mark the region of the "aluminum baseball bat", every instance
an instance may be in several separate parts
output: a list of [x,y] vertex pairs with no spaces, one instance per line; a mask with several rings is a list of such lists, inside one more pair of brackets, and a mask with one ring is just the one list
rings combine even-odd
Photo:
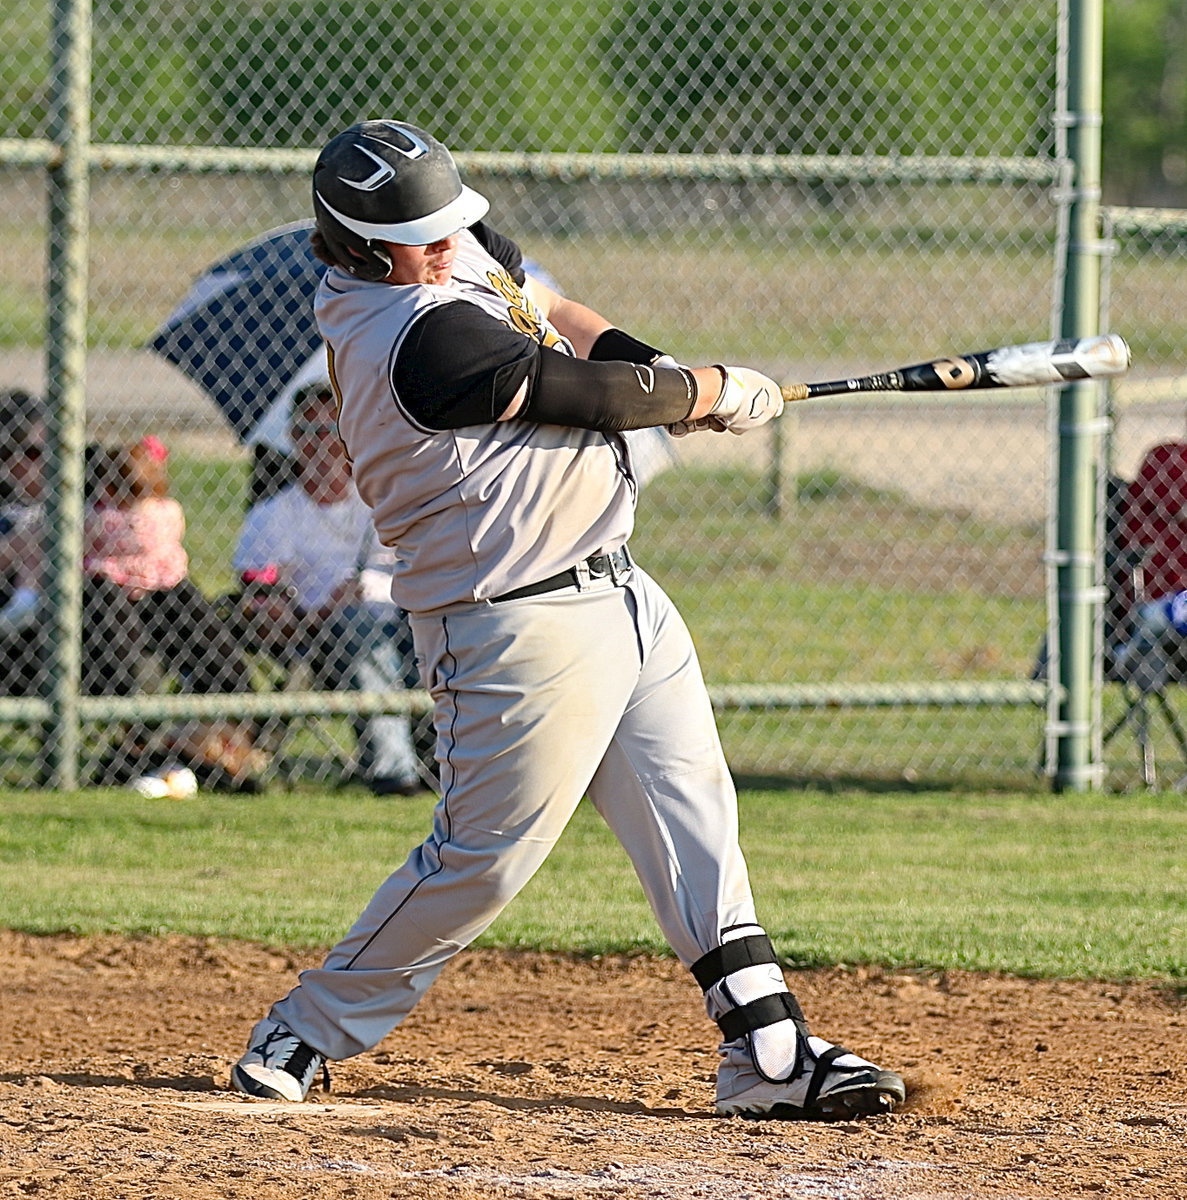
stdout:
[[857,392],[903,392],[960,390],[1034,386],[1088,379],[1116,377],[1126,373],[1130,363],[1130,350],[1124,339],[1116,333],[1076,339],[1063,339],[1001,347],[986,351],[930,361],[862,377],[813,383],[794,383],[781,387],[786,402]]

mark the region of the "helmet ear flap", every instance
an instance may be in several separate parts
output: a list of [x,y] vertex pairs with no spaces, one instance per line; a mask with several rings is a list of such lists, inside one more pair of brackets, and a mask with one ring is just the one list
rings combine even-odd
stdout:
[[366,281],[377,282],[384,280],[391,273],[393,264],[390,256],[380,243],[368,241],[365,252],[349,249],[349,262],[345,269],[357,277]]
[[392,270],[392,260],[383,245],[373,240],[367,240],[347,229],[329,215],[321,205],[315,205],[317,228],[330,255],[338,266],[357,278],[372,282],[385,280]]

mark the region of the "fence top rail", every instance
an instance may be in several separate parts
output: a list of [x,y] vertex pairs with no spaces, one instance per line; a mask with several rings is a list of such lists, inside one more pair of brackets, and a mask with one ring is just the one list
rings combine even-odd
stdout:
[[710,686],[713,705],[718,709],[842,708],[874,708],[980,706],[1021,706],[1042,704],[1050,695],[1049,685],[1042,681],[1003,680],[979,682],[938,682],[798,684],[786,685],[767,683]]
[[[521,152],[462,152],[454,154],[460,168],[475,175],[561,181],[600,180],[699,180],[723,182],[774,181],[801,182],[895,182],[1056,183],[1061,174],[1058,160],[1034,157],[753,155],[525,153]],[[203,172],[304,173],[312,169],[318,151],[303,149],[105,144],[88,145],[86,154],[94,169],[148,169]],[[64,149],[46,139],[0,139],[0,165],[58,165]]]

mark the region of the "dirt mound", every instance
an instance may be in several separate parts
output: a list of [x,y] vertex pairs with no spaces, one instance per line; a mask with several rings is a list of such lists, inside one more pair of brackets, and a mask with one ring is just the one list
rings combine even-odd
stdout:
[[333,1066],[333,1092],[296,1107],[248,1101],[224,1089],[228,1071],[255,1019],[319,956],[203,939],[36,938],[0,931],[0,1195],[125,1200],[134,1197],[226,1198],[359,1197],[566,1200],[573,1197],[877,1200],[1124,1197],[1182,1200],[1187,1189],[1187,1007],[1181,992],[1149,984],[1042,982],[973,975],[844,970],[796,973],[792,984],[817,1031],[901,1070],[913,1090],[906,1109],[886,1119],[837,1125],[745,1122],[712,1115],[715,1038],[694,985],[677,963],[640,958],[596,959],[470,951],[455,961],[410,1020],[374,1052]]

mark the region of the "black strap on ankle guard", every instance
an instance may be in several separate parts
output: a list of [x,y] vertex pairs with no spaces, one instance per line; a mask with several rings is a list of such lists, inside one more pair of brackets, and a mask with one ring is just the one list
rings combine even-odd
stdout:
[[691,965],[690,969],[702,990],[706,991],[730,974],[753,965],[777,964],[778,960],[769,937],[765,933],[747,936],[726,942],[707,953]]
[[821,1054],[815,1065],[803,1103],[804,1112],[810,1112],[817,1099],[835,1060],[849,1052],[839,1045],[834,1045]]
[[726,1042],[737,1040],[756,1030],[789,1019],[795,1022],[805,1037],[807,1030],[805,1019],[797,1000],[790,992],[779,992],[730,1010],[716,1020]]

